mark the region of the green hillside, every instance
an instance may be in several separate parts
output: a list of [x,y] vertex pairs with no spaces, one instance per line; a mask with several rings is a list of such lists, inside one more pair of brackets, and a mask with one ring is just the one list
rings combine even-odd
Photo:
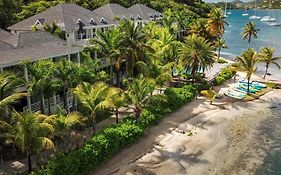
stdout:
[[171,8],[177,10],[184,10],[182,9],[190,10],[196,13],[201,16],[206,16],[208,11],[209,13],[210,5],[202,2],[202,0],[143,0],[52,0],[0,0],[0,28],[6,28],[11,25],[17,22],[27,18],[57,4],[66,2],[71,3],[75,3],[88,9],[92,10],[97,8],[109,2],[112,3],[117,3],[123,6],[128,7],[132,5],[137,3],[141,3],[149,6],[157,10],[162,11],[168,8]]

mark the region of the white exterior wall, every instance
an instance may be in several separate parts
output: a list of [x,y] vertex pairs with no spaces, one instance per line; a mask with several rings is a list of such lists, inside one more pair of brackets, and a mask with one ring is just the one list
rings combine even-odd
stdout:
[[67,44],[72,45],[72,44],[76,44],[75,32],[70,32],[72,33],[66,33],[66,36]]

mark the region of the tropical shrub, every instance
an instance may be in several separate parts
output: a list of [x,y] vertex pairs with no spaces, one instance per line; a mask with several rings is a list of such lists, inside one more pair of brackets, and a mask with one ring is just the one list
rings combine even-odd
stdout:
[[234,71],[229,68],[226,68],[222,70],[218,75],[218,76],[215,77],[214,81],[214,85],[216,86],[221,85],[226,81],[231,78],[235,75],[235,71]]
[[147,106],[142,110],[141,119],[138,123],[133,116],[129,116],[121,121],[120,123],[111,125],[111,126],[106,128],[100,133],[94,136],[80,148],[65,154],[59,154],[52,158],[44,168],[30,174],[34,175],[58,175],[65,174],[70,175],[85,174],[91,170],[93,170],[99,166],[102,162],[108,159],[119,150],[123,148],[127,145],[137,141],[144,133],[147,128],[152,125],[155,124],[165,116],[169,112],[178,108],[187,102],[191,101],[195,96],[197,89],[192,85],[186,85],[180,88],[168,88],[165,92],[166,96],[160,95],[156,95],[151,98]]
[[173,110],[177,109],[181,106],[187,102],[191,101],[195,96],[196,92],[197,91],[195,87],[191,85],[187,85],[180,88],[170,88],[166,89],[165,94],[167,96],[169,105],[171,110]]

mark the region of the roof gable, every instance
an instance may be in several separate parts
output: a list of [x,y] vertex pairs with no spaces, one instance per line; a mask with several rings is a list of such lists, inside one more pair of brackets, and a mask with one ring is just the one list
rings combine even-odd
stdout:
[[133,14],[130,10],[118,4],[114,3],[109,3],[96,9],[92,12],[99,14],[101,16],[109,18],[110,20],[114,20],[115,17],[119,17],[121,19],[130,19]]
[[[60,4],[48,9],[47,10],[40,13],[22,21],[9,27],[8,29],[13,30],[25,30],[29,31],[31,30],[33,25],[36,24],[51,24],[54,20],[58,26],[63,30],[68,31],[66,32],[71,32],[79,28],[77,21],[80,19],[84,26],[103,25],[105,25],[103,23],[99,23],[101,16],[89,10],[79,6],[75,4],[67,3],[63,3],[65,4]],[[108,19],[106,20],[108,24],[114,24],[114,22]],[[91,19],[92,19],[96,22],[94,25]]]
[[133,11],[136,16],[140,16],[141,19],[145,19],[148,20],[155,17],[158,18],[163,18],[162,13],[159,12],[151,8],[146,6],[147,5],[140,4],[136,4],[134,5],[129,8],[127,8],[131,11]]

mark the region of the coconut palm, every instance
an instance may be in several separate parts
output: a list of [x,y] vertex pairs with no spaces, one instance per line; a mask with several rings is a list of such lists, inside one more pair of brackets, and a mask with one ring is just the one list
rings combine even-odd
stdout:
[[167,64],[163,66],[159,64],[150,64],[148,65],[141,61],[136,64],[138,68],[138,71],[141,72],[144,77],[153,79],[154,81],[155,79],[156,86],[160,88],[160,92],[162,92],[162,87],[163,87],[169,82],[172,80],[172,69],[175,65],[175,62],[167,63]]
[[249,48],[251,43],[252,38],[257,38],[257,34],[259,30],[260,29],[257,29],[254,22],[248,22],[244,28],[243,27],[242,37],[244,40],[248,38],[248,42]]
[[[83,118],[81,113],[77,112],[73,112],[69,114],[68,114],[66,110],[59,107],[56,114],[49,116],[49,120],[52,125],[53,125],[55,130],[54,135],[58,137],[61,140],[65,142],[66,142],[66,136],[69,141],[70,139],[70,132],[69,132],[74,125],[82,125],[83,123]],[[65,148],[65,145],[64,146]]]
[[106,102],[103,101],[110,99],[107,97],[111,96],[116,93],[115,91],[111,91],[108,85],[104,83],[100,82],[93,85],[92,85],[88,83],[84,82],[80,84],[74,89],[74,93],[78,98],[79,100],[85,108],[89,110],[91,113],[89,117],[90,122],[91,121],[93,129],[93,133],[95,133],[96,117],[98,111],[103,109],[104,106],[102,105]]
[[8,125],[6,123],[9,119],[8,117],[4,117],[5,112],[9,109],[9,106],[18,102],[18,100],[19,100],[25,96],[26,96],[26,93],[21,93],[16,91],[17,87],[23,84],[23,80],[19,78],[14,74],[5,72],[1,73],[0,74],[0,111],[2,111],[2,115],[0,117],[0,159],[2,159],[2,148],[5,143],[11,143],[11,141],[12,135],[10,134]]
[[149,94],[150,94],[154,91],[155,87],[155,81],[152,81],[154,80],[147,78],[143,78],[142,76],[138,78],[132,78],[125,80],[125,84],[127,88],[127,95],[129,99],[129,103],[130,105],[129,107],[133,109],[135,114],[136,120],[139,121],[141,113],[144,107],[148,101],[149,99]]
[[70,89],[76,86],[77,84],[81,79],[80,75],[81,73],[81,69],[79,69],[79,65],[76,64],[68,60],[64,59],[55,65],[55,77],[60,80],[62,86],[63,96],[62,94],[63,99],[64,109],[68,111],[68,106],[67,102],[69,89]]
[[118,88],[110,88],[110,91],[114,91],[108,94],[112,94],[108,96],[106,100],[104,100],[101,104],[102,108],[106,109],[110,109],[115,115],[116,119],[116,125],[119,121],[119,117],[120,111],[118,110],[122,107],[126,106],[128,101],[128,98],[123,90]]
[[118,63],[122,60],[123,62],[122,58],[124,51],[125,53],[124,48],[120,47],[122,46],[120,42],[122,41],[123,35],[118,29],[114,28],[115,29],[108,30],[103,32],[99,31],[97,33],[98,38],[96,39],[92,39],[91,42],[94,45],[95,49],[96,50],[101,54],[103,59],[107,59],[109,60],[110,72],[110,84],[113,85],[113,67],[116,62],[119,61]]
[[25,152],[28,160],[28,172],[30,173],[32,170],[32,162],[31,158],[32,154],[36,153],[36,154],[44,149],[53,149],[54,147],[53,141],[50,139],[54,131],[53,127],[48,121],[48,117],[42,114],[29,112],[29,111],[21,113],[14,111],[12,115],[12,122],[10,123],[5,122],[1,121],[1,126],[5,126],[6,130],[9,134],[12,139],[14,144],[23,152]]
[[133,69],[135,65],[136,62],[141,61],[148,61],[144,58],[146,58],[146,52],[151,52],[153,53],[154,51],[150,46],[145,43],[146,36],[145,35],[140,29],[138,25],[137,24],[136,26],[134,22],[128,20],[124,20],[119,27],[121,31],[124,35],[124,37],[121,42],[122,47],[123,47],[127,48],[127,52],[126,50],[127,56],[126,60],[127,74],[130,76],[134,75],[133,74]]
[[43,60],[34,63],[28,62],[29,61],[23,63],[32,77],[31,81],[28,85],[28,87],[29,91],[33,94],[39,93],[40,99],[40,105],[41,113],[44,114],[45,112],[44,104],[45,96],[44,92],[45,92],[46,87],[48,87],[50,82],[52,81],[53,75],[55,68],[55,67],[54,63],[50,60]]
[[174,13],[171,9],[169,9],[164,12],[164,16],[162,20],[162,25],[167,28],[168,28],[169,32],[172,34],[174,34],[176,30],[176,26],[173,24],[177,21],[176,20]]
[[262,48],[260,53],[260,57],[261,57],[260,61],[265,63],[265,68],[266,66],[264,77],[263,75],[263,79],[265,79],[268,72],[269,65],[271,64],[275,65],[279,70],[281,67],[278,63],[277,60],[279,60],[281,57],[274,57],[273,55],[275,50],[272,48],[264,47],[266,48]]
[[173,49],[179,45],[179,43],[176,39],[174,35],[170,34],[168,29],[166,28],[161,27],[157,27],[154,32],[155,32],[154,36],[152,39],[148,40],[148,45],[149,43],[154,50],[155,52],[153,55],[152,53],[153,59],[149,61],[154,64],[165,64],[169,62],[175,61],[175,59],[171,53]]
[[221,38],[224,33],[225,27],[225,26],[229,24],[226,22],[226,18],[221,10],[222,9],[214,8],[208,15],[208,28],[211,34],[216,37]]
[[16,88],[22,85],[23,85],[24,81],[20,78],[19,78],[14,74],[6,72],[2,72],[4,73],[0,73],[0,108],[1,110],[5,110],[8,106],[15,103],[20,99],[25,96],[26,96],[26,93],[21,93],[16,90]]
[[214,61],[214,53],[212,52],[212,48],[208,42],[202,37],[199,37],[195,35],[190,35],[192,36],[187,37],[179,50],[179,58],[180,64],[187,68],[190,68],[193,81],[194,82],[195,80],[196,72],[199,68],[203,68],[204,69],[213,65]]
[[208,29],[208,26],[207,19],[203,18],[198,18],[198,19],[193,21],[191,24],[191,26],[188,32],[190,33],[188,34],[195,34],[201,37],[203,37],[208,40],[211,40],[213,37]]
[[218,39],[215,44],[215,46],[218,50],[218,59],[220,58],[221,52],[222,47],[223,48],[227,48],[227,46],[225,40],[222,38],[218,38]]
[[259,61],[259,56],[257,52],[252,48],[247,49],[249,50],[244,51],[241,55],[236,58],[237,63],[238,61],[238,65],[237,69],[246,72],[246,78],[248,82],[247,88],[247,92],[249,95],[250,85],[250,81],[252,74],[256,72],[257,68],[257,64]]

